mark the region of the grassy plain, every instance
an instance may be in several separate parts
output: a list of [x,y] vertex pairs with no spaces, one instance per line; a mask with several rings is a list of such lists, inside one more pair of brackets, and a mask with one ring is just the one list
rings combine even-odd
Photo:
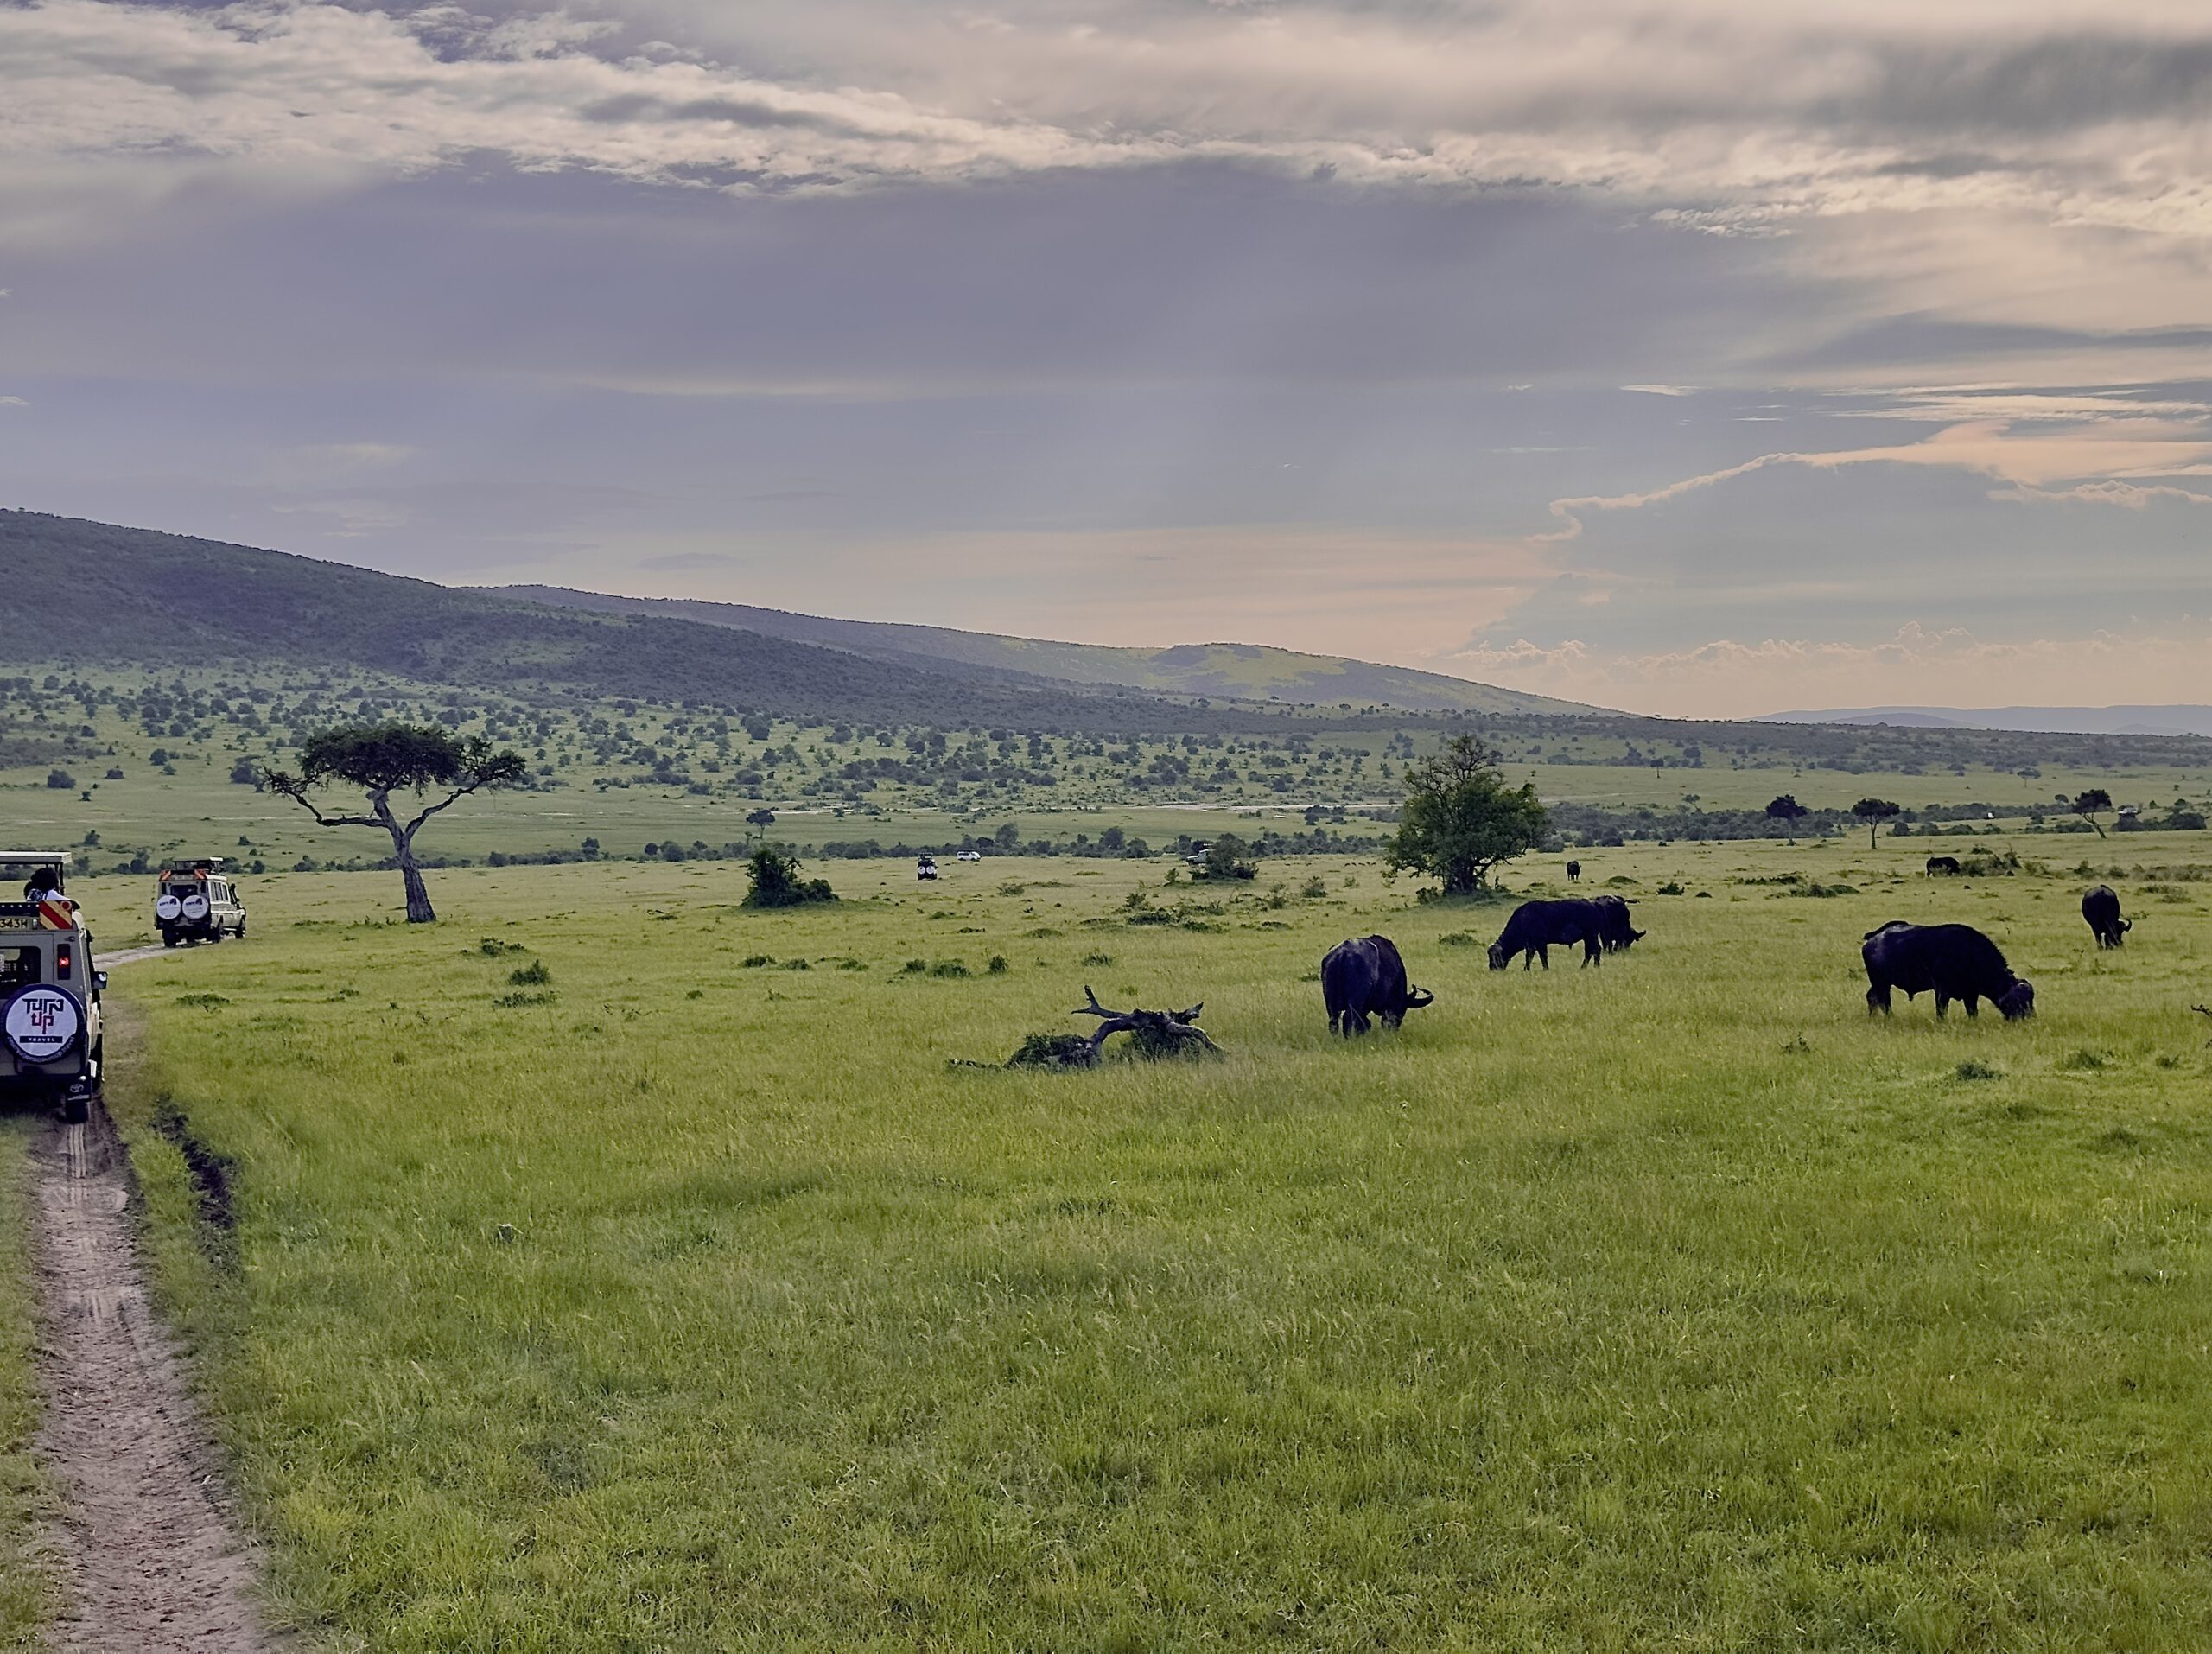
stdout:
[[39,1558],[42,1523],[49,1512],[48,1484],[30,1455],[30,1439],[36,1424],[38,1401],[34,1361],[35,1324],[29,1234],[28,1190],[25,1147],[35,1122],[20,1117],[0,1117],[0,1650],[35,1648],[52,1612],[51,1581]]
[[[1364,864],[1286,862],[1175,924],[1128,924],[1133,892],[1154,909],[1224,892],[1160,886],[1161,863],[996,861],[919,888],[893,863],[835,864],[835,908],[747,913],[733,866],[537,867],[438,875],[439,926],[393,926],[391,875],[295,875],[256,881],[252,938],[118,970],[151,1035],[112,1098],[149,1194],[158,1267],[295,1619],[375,1651],[821,1649],[2200,1649],[2212,1643],[2212,1186],[2206,1117],[2212,922],[2202,835],[2051,843],[2111,872],[2139,923],[2124,953],[2093,951],[2070,875],[1927,881],[1918,841],[1586,850],[1586,885],[1624,879],[1649,939],[1599,970],[1489,973],[1481,951],[1505,909],[1415,905]],[[1865,1016],[1859,933],[1895,916],[1980,923],[2039,989],[2032,1024]],[[1110,1004],[1204,1002],[1224,1059],[1065,1075],[981,1072],[1033,1031],[1066,1029],[1085,981]],[[1326,945],[1381,929],[1439,998],[1395,1036],[1331,1040],[1313,973]],[[226,1168],[222,1198],[196,1193],[181,1143]],[[137,905],[142,888],[106,879],[88,897]]]

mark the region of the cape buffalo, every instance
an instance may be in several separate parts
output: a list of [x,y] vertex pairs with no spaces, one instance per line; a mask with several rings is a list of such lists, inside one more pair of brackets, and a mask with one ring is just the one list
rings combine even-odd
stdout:
[[1409,985],[1405,965],[1395,944],[1386,937],[1378,935],[1345,940],[1330,950],[1322,961],[1320,976],[1332,1031],[1348,1036],[1367,1033],[1370,1015],[1378,1016],[1388,1027],[1397,1028],[1406,1012],[1431,1005],[1433,995]]
[[2110,887],[2101,884],[2086,893],[2082,900],[2082,913],[2095,936],[2100,948],[2118,948],[2124,945],[2126,932],[2132,929],[2132,921],[2121,919],[2119,898]]
[[1636,941],[1643,938],[1646,932],[1633,927],[1628,903],[1623,897],[1609,894],[1590,899],[1599,909],[1602,946],[1606,952],[1626,951]]
[[1491,970],[1503,970],[1516,954],[1525,954],[1524,970],[1540,960],[1548,970],[1548,946],[1582,944],[1585,967],[1601,961],[1605,924],[1599,902],[1580,899],[1526,901],[1514,910],[1499,938],[1487,950]]
[[1927,875],[1959,875],[1961,871],[1961,865],[1957,857],[1948,856],[1929,856],[1925,862],[1925,872]]
[[1871,985],[1866,996],[1870,1014],[1891,1011],[1891,989],[1901,989],[1910,1000],[1921,991],[1934,992],[1936,1017],[1943,1018],[1952,1000],[1963,1000],[1969,1017],[1977,1016],[1980,1000],[1988,998],[2009,1021],[2033,1015],[2034,994],[2031,984],[2012,972],[1997,945],[1974,927],[1956,924],[1922,926],[1893,920],[1866,935],[1861,952]]
[[1578,881],[1581,868],[1579,860],[1568,860],[1566,864],[1565,870],[1567,877],[1571,882]]

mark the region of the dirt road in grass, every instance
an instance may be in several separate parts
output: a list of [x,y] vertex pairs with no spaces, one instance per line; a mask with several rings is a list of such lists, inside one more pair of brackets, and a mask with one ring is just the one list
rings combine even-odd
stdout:
[[34,1147],[39,1278],[44,1319],[41,1377],[48,1406],[38,1446],[63,1495],[67,1618],[55,1630],[57,1647],[77,1651],[247,1654],[280,1646],[264,1632],[251,1599],[256,1560],[223,1505],[212,1446],[185,1387],[176,1357],[148,1298],[127,1208],[131,1190],[124,1151],[102,1114],[87,1125],[54,1124]]

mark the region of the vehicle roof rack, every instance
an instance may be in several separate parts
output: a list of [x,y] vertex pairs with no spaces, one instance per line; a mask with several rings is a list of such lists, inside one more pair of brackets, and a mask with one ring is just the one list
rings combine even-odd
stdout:
[[69,852],[42,850],[0,850],[0,865],[69,867],[72,859]]

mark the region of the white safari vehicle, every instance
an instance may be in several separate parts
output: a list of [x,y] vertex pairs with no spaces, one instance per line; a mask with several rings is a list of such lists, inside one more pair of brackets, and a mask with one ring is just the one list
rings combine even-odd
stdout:
[[180,862],[159,874],[155,907],[156,923],[165,947],[201,940],[219,942],[227,934],[244,938],[246,913],[219,858],[210,857]]
[[65,1120],[81,1122],[100,1088],[104,1053],[100,996],[105,976],[94,968],[91,936],[74,902],[63,891],[68,857],[61,852],[0,851],[0,1097],[41,1105],[59,1104]]

